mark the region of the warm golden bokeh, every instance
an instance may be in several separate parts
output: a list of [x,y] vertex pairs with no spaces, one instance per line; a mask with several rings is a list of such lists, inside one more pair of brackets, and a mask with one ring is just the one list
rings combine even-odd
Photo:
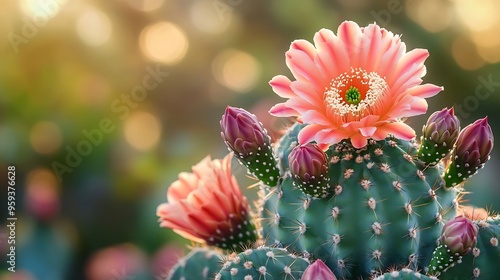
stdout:
[[134,148],[141,151],[146,151],[154,148],[158,143],[160,139],[162,129],[161,124],[157,117],[149,113],[145,112],[135,112],[128,117],[125,121],[124,128],[124,136],[127,142]]
[[35,124],[31,129],[30,134],[30,140],[32,148],[38,153],[43,154],[51,154],[55,152],[60,148],[62,141],[62,136],[61,132],[59,128],[55,123],[47,121],[40,121]]
[[455,32],[459,30],[461,31],[452,42],[449,46],[456,62],[459,66],[466,70],[474,70],[478,69],[486,64],[494,64],[500,62],[500,25],[500,18],[497,16],[500,12],[500,2],[493,0],[480,0],[476,1],[462,0],[424,0],[422,1],[407,1],[408,8],[406,12],[410,18],[427,30],[431,32],[442,32],[448,30]]
[[165,22],[158,22],[148,26],[142,30],[140,37],[140,46],[143,53],[146,57],[154,61],[167,64],[176,64],[184,57],[188,49],[188,39],[184,31],[177,25],[173,23],[163,21]]
[[94,9],[89,9],[81,14],[76,23],[76,30],[78,35],[83,42],[88,45],[92,47],[96,47],[102,45],[107,42],[110,38],[112,34],[112,27],[111,22],[108,16],[104,13],[98,10]]
[[212,66],[213,75],[218,82],[231,90],[238,92],[248,92],[255,86],[260,76],[260,71],[261,71],[259,63],[254,57],[247,53],[237,50],[232,49],[228,50],[225,50],[217,55],[213,61]]

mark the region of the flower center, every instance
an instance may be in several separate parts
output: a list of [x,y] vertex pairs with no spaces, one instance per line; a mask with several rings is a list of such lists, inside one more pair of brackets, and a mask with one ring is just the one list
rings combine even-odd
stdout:
[[356,87],[351,86],[346,92],[345,94],[345,98],[347,102],[347,103],[357,105],[361,100],[361,95],[359,91]]
[[347,114],[357,117],[361,117],[372,112],[371,110],[380,98],[387,90],[388,86],[386,81],[375,72],[368,72],[359,68],[351,68],[351,72],[345,72],[332,80],[330,88],[327,88],[325,92],[325,101],[327,106],[334,111],[331,113],[339,114],[343,116]]

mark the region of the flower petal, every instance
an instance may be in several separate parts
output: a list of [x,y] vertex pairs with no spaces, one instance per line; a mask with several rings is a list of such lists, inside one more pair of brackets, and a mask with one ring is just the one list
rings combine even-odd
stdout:
[[314,35],[314,40],[315,44],[318,50],[318,54],[315,60],[321,70],[332,79],[340,74],[349,70],[349,62],[347,52],[345,48],[344,43],[330,30],[322,29]]
[[278,76],[273,77],[269,83],[271,86],[274,92],[283,98],[292,98],[296,96],[296,95],[290,87],[291,83],[292,83],[287,77],[282,75],[278,75]]
[[306,101],[313,106],[318,107],[322,105],[323,105],[323,94],[325,94],[321,91],[319,92],[313,87],[308,83],[300,81],[295,81],[291,83],[290,87],[294,92],[297,96]]
[[348,51],[348,57],[350,61],[351,66],[355,68],[360,66],[359,56],[358,55],[360,51],[361,47],[361,42],[362,32],[360,28],[357,23],[350,21],[344,21],[339,27],[337,33],[338,37],[342,40],[345,46]]
[[418,97],[425,98],[433,97],[434,96],[444,89],[443,87],[434,85],[432,84],[422,84],[424,85],[419,85],[411,88],[406,91],[406,95],[407,94]]
[[410,140],[414,138],[416,134],[413,128],[402,122],[394,122],[390,123],[387,123],[377,128],[377,131],[374,133],[373,138],[377,140],[381,140],[386,138],[389,134],[391,134],[398,138],[405,140]]
[[325,127],[317,124],[312,124],[302,128],[303,129],[299,132],[298,137],[299,143],[302,144],[308,143],[314,140],[315,135],[322,129]]
[[359,130],[364,137],[370,137],[374,134],[377,129],[376,127],[362,127],[364,128],[360,128]]
[[331,124],[331,122],[327,119],[325,115],[315,110],[310,110],[302,114],[302,118],[303,122],[310,123],[315,123],[320,125],[327,126]]
[[367,138],[360,134],[361,133],[357,133],[351,136],[351,143],[353,146],[353,147],[358,149],[363,147],[367,145]]
[[299,80],[305,80],[309,82],[313,85],[319,87],[323,84],[322,74],[314,63],[312,59],[305,53],[298,50],[292,49],[286,52],[286,62],[295,77]]
[[316,50],[313,45],[309,42],[305,40],[296,40],[294,41],[293,41],[290,47],[290,49],[293,49],[298,50],[305,53],[311,60],[314,60],[314,58],[316,55]]
[[271,115],[279,117],[284,117],[299,116],[300,114],[295,110],[289,107],[288,107],[283,103],[279,103],[271,108],[269,112]]

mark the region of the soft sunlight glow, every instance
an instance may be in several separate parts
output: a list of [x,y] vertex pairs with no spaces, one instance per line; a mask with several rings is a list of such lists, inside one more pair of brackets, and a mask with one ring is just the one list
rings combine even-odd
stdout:
[[199,30],[205,33],[212,34],[218,34],[223,32],[227,30],[232,23],[233,19],[233,13],[228,12],[224,14],[224,18],[220,17],[223,15],[218,14],[216,9],[214,7],[212,2],[208,1],[194,1],[190,8],[190,18],[194,26]]
[[49,154],[53,153],[59,149],[62,142],[61,132],[59,128],[55,123],[46,121],[40,121],[33,126],[30,132],[30,141],[31,145],[36,152],[42,154]]
[[219,83],[236,92],[248,92],[255,86],[259,78],[261,71],[261,66],[255,58],[249,54],[238,50],[226,50],[221,53],[213,60],[212,67],[213,75]]
[[485,62],[481,58],[477,53],[475,45],[468,39],[462,36],[454,39],[452,45],[452,53],[453,57],[459,66],[467,70],[474,70],[479,68],[483,66]]
[[159,22],[154,24],[150,25],[143,29],[140,35],[140,48],[145,56],[154,61],[166,64],[177,64],[185,55],[188,48],[188,39],[184,31],[178,26],[169,22]]
[[451,6],[449,2],[435,0],[423,0],[421,1],[408,1],[405,10],[410,18],[419,24],[424,28],[430,32],[438,32],[443,30],[447,28],[451,25],[453,16]]
[[159,8],[163,4],[163,0],[128,0],[129,5],[133,8],[137,10],[146,12],[154,10]]
[[499,11],[499,6],[497,0],[478,0],[474,1],[466,0],[455,0],[455,5],[457,12],[465,26],[472,31],[479,31],[491,28],[494,25],[498,23],[498,19],[497,15]]
[[78,19],[76,25],[77,34],[83,42],[89,46],[95,47],[102,45],[107,42],[110,38],[112,32],[112,28],[111,21],[107,15],[99,10],[91,9],[83,13]]
[[20,0],[19,3],[21,10],[25,15],[29,17],[33,17],[33,19],[38,18],[38,21],[41,22],[48,19],[53,17],[61,10],[62,6],[66,4],[68,0]]
[[147,112],[136,112],[131,115],[125,120],[124,129],[124,136],[127,142],[134,148],[140,151],[147,151],[153,149],[158,143],[160,139],[161,133],[161,124],[158,118],[151,114]]

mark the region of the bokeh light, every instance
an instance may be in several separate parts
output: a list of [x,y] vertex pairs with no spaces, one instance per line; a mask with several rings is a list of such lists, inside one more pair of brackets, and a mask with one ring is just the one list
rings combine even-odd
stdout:
[[184,31],[178,26],[170,22],[162,21],[148,26],[142,30],[139,40],[140,42],[140,47],[144,55],[148,58],[154,61],[166,64],[176,64],[184,57],[188,49],[188,39]]
[[47,220],[54,217],[59,212],[59,187],[58,182],[54,174],[50,170],[43,168],[37,168],[29,173],[27,177],[25,201],[26,207],[33,216],[41,220]]
[[110,38],[112,31],[112,26],[111,21],[107,15],[101,11],[94,9],[89,9],[82,14],[78,19],[76,23],[76,30],[79,37],[83,42],[89,46],[95,47],[102,45],[107,42]]
[[135,277],[138,277],[145,268],[146,259],[143,252],[133,244],[122,244],[103,249],[95,253],[91,258],[86,270],[86,279],[91,280],[127,279]]
[[468,38],[463,36],[459,36],[453,40],[452,47],[452,53],[453,57],[459,66],[467,70],[473,70],[479,68],[485,64],[485,63],[477,53],[475,45]]
[[442,31],[450,26],[452,22],[453,16],[452,9],[450,8],[451,4],[447,1],[435,0],[424,0],[420,1],[406,1],[407,8],[405,10],[410,18],[421,25],[422,27],[431,32],[438,32]]
[[498,23],[498,12],[500,5],[497,0],[478,0],[474,1],[464,0],[454,0],[455,4],[456,10],[462,21],[469,30],[474,31],[480,31],[485,30],[490,28],[494,25]]
[[232,25],[233,19],[233,13],[226,13],[223,18],[218,14],[216,9],[214,9],[213,2],[207,1],[194,1],[191,6],[189,12],[190,18],[194,26],[199,30],[205,33],[210,34],[216,34],[221,33],[225,31]]
[[447,30],[461,31],[449,45],[452,55],[458,65],[464,69],[470,71],[478,69],[482,67],[487,63],[492,64],[500,62],[500,38],[498,35],[500,31],[500,20],[497,16],[500,12],[500,2],[493,0],[480,0],[476,1],[460,0],[454,0],[450,1],[442,0],[424,0],[420,1],[408,1],[406,12],[411,19],[430,32],[441,32]]
[[161,124],[158,118],[151,114],[146,112],[135,112],[130,115],[125,121],[124,128],[124,136],[127,142],[134,148],[140,151],[146,151],[154,148],[158,143],[160,139],[161,133]]
[[233,49],[229,49],[222,52],[215,57],[212,64],[212,69],[215,79],[222,85],[234,91],[242,93],[250,91],[256,84],[260,77],[261,67],[258,61],[251,55],[245,52]]
[[159,8],[163,4],[163,0],[128,0],[128,2],[131,7],[140,11],[148,12]]
[[41,21],[43,17],[47,20],[55,15],[60,12],[61,8],[65,5],[68,0],[20,0],[19,2],[21,10],[26,16],[30,17],[35,20]]
[[60,148],[62,140],[61,132],[59,128],[55,123],[47,121],[38,121],[32,128],[30,132],[30,140],[32,148],[38,153],[43,154],[50,154],[56,152]]

